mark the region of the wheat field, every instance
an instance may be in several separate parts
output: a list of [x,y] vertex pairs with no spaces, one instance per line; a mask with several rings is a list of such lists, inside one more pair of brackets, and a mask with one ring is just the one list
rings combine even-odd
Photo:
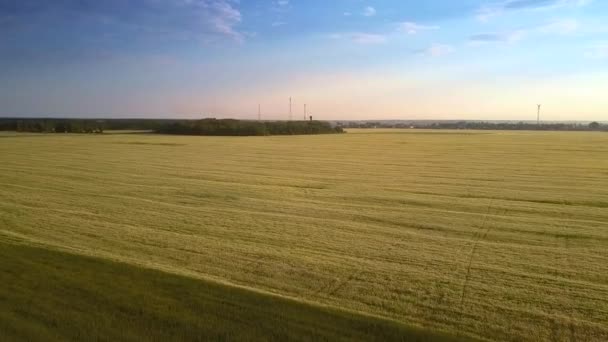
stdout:
[[[22,326],[13,335],[32,329],[31,338],[82,339],[65,320],[53,324],[25,304],[42,296],[47,317],[71,305],[83,311],[91,302],[76,303],[79,295],[97,298],[93,308],[117,309],[99,304],[98,296],[114,296],[125,288],[124,306],[158,309],[152,295],[134,302],[137,293],[157,293],[173,298],[180,295],[146,287],[144,279],[179,278],[188,297],[215,292],[214,303],[221,301],[223,291],[239,291],[238,303],[262,301],[290,310],[273,328],[301,316],[291,306],[299,304],[311,319],[299,324],[319,330],[283,328],[292,335],[271,335],[259,330],[248,338],[285,339],[399,339],[413,332],[420,340],[448,338],[500,341],[608,341],[608,134],[596,132],[504,132],[398,130],[350,130],[346,135],[255,137],[192,137],[146,134],[42,135],[0,134],[0,280],[20,285],[0,293],[0,323],[0,331]],[[171,337],[144,329],[149,339],[199,339],[221,336],[222,332],[203,333],[209,326],[176,312],[167,326],[181,328]],[[264,313],[251,304],[229,318],[227,313],[213,318],[250,329],[263,325]],[[94,291],[82,289],[95,280],[70,283],[79,274],[77,265],[96,263],[102,275]],[[41,295],[40,286],[56,280],[56,289],[70,288],[69,299],[60,303]],[[194,310],[192,302],[172,301],[171,310]],[[98,320],[95,332],[102,337],[112,321]],[[122,281],[113,282],[111,272],[120,272]],[[26,296],[12,298],[20,288]],[[335,329],[322,325],[336,320]],[[41,271],[40,262],[53,264]],[[129,284],[143,284],[138,292]]]

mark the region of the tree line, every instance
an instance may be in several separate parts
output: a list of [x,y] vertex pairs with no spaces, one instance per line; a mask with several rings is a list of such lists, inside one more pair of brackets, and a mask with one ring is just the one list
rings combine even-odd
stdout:
[[230,119],[205,119],[196,121],[182,121],[164,124],[156,132],[166,134],[191,135],[216,136],[254,136],[277,135],[302,135],[321,134],[344,133],[342,127],[333,127],[330,123],[321,121],[246,121]]
[[602,124],[597,122],[593,122],[588,124],[576,123],[546,123],[516,122],[494,122],[472,121],[436,121],[438,122],[426,121],[398,122],[366,121],[361,122],[353,121],[347,122],[338,122],[337,125],[344,128],[403,128],[426,129],[459,129],[482,130],[531,130],[554,131],[608,131],[608,124]]
[[0,118],[0,131],[34,132],[37,133],[103,133],[104,129],[104,122],[99,120],[83,119],[13,119],[4,119]]
[[70,119],[48,118],[0,118],[0,131],[36,132],[41,133],[102,133],[106,130],[138,130],[169,134],[194,135],[233,135],[237,136],[315,134],[339,133],[343,132],[343,128],[406,128],[429,129],[461,129],[484,130],[528,130],[561,131],[608,131],[608,124],[595,122],[587,124],[577,123],[551,123],[513,122],[457,121],[346,121],[333,123],[318,121],[251,121],[224,119],[185,120],[181,119]]
[[154,132],[164,134],[193,135],[228,136],[294,135],[342,133],[342,128],[332,126],[329,122],[315,121],[249,121],[229,119],[216,119],[212,118],[200,120],[161,119],[68,119],[33,118],[0,118],[0,131],[34,132],[39,133],[102,133],[107,130],[137,130]]

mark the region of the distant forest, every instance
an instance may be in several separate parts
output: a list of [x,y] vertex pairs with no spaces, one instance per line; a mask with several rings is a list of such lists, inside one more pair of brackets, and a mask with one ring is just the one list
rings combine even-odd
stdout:
[[194,135],[213,136],[254,136],[277,135],[302,135],[321,134],[344,133],[342,127],[333,127],[329,122],[315,121],[245,121],[229,119],[220,120],[214,119],[204,119],[196,121],[185,121],[170,123],[162,125],[157,131],[164,134]]
[[301,135],[320,134],[343,133],[343,128],[332,126],[329,122],[317,121],[249,121],[226,119],[183,120],[143,119],[36,119],[0,118],[0,131],[34,132],[41,133],[102,133],[107,130],[142,130],[165,134],[190,135],[225,136],[254,136],[277,135]]
[[0,131],[34,132],[39,133],[103,133],[105,125],[105,121],[99,120],[61,119],[26,119],[0,118]]
[[319,134],[342,133],[344,128],[403,128],[426,129],[460,129],[483,130],[531,130],[554,131],[608,131],[608,124],[595,122],[587,124],[575,123],[552,123],[510,122],[454,121],[341,121],[335,122],[313,121],[253,121],[226,119],[183,120],[177,119],[92,119],[0,118],[0,131],[34,132],[41,133],[102,133],[108,130],[124,130],[147,131],[165,134],[222,136],[249,136]]
[[516,122],[494,122],[472,121],[414,121],[410,122],[398,121],[348,121],[344,122],[336,122],[337,127],[348,128],[403,128],[426,129],[458,129],[481,130],[531,130],[554,131],[608,131],[608,124],[602,124],[597,122],[593,122],[588,124],[574,123],[546,123]]

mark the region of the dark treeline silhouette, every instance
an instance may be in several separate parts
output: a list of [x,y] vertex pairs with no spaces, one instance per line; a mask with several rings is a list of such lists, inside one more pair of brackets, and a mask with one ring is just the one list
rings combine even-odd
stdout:
[[139,130],[156,131],[162,126],[171,123],[182,121],[183,120],[163,119],[72,119],[50,118],[0,118],[0,131],[34,132],[43,133],[103,133],[104,130]]
[[4,119],[0,118],[0,131],[34,132],[41,133],[103,133],[104,129],[104,122],[99,120],[75,119]]
[[346,128],[405,128],[428,129],[460,129],[483,130],[531,130],[554,131],[608,131],[608,125],[595,122],[589,124],[573,123],[542,123],[540,124],[528,122],[491,122],[469,121],[460,121],[456,122],[452,121],[439,122],[423,121],[402,122],[380,121],[365,121],[361,122],[355,121],[338,122],[336,126]]
[[161,126],[156,132],[166,134],[193,135],[218,136],[253,136],[276,135],[299,135],[320,134],[343,133],[343,129],[339,127],[333,127],[329,122],[315,121],[245,121],[229,119],[205,119],[196,121],[182,121],[170,123]]
[[595,122],[589,124],[577,123],[543,123],[539,124],[531,122],[433,121],[344,121],[333,124],[319,121],[246,121],[227,119],[218,120],[214,119],[193,120],[171,119],[69,119],[47,118],[0,118],[0,131],[34,132],[43,133],[102,133],[106,130],[128,130],[149,131],[168,134],[197,135],[227,135],[231,136],[264,135],[326,134],[343,132],[342,128],[406,128],[429,129],[462,129],[485,130],[532,130],[555,131],[608,131],[608,124]]
[[342,128],[332,126],[329,122],[315,121],[247,121],[228,119],[183,120],[177,119],[82,119],[20,118],[0,118],[0,131],[34,132],[39,133],[102,133],[106,130],[135,130],[148,131],[165,134],[225,136],[250,136],[273,135],[292,135],[315,134],[342,133]]

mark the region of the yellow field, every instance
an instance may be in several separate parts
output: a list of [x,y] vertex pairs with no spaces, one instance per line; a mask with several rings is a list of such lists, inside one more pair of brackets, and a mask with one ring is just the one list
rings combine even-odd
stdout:
[[0,136],[0,243],[32,246],[109,260],[284,297],[466,337],[488,340],[608,341],[608,133],[426,131],[412,130],[351,130],[347,135],[252,137],[188,137],[145,134]]

